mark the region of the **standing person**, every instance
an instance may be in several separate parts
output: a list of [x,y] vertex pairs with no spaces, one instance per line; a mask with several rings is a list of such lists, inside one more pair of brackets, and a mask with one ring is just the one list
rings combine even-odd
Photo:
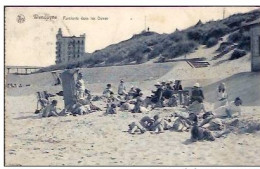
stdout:
[[217,101],[214,106],[214,110],[215,109],[221,106],[225,106],[227,103],[227,101],[228,95],[227,95],[225,83],[220,83],[217,90]]
[[79,99],[83,99],[85,96],[85,86],[82,73],[78,73],[78,77],[76,83],[76,98]]
[[199,83],[195,83],[192,90],[191,99],[191,103],[195,102],[193,101],[203,102],[204,98],[204,96],[203,92],[200,87],[200,84]]
[[118,95],[123,96],[125,96],[127,94],[125,84],[124,86],[124,82],[121,78],[120,83],[118,87]]
[[179,90],[183,90],[183,88],[181,84],[181,80],[175,80],[175,82],[173,86],[174,90],[179,91]]

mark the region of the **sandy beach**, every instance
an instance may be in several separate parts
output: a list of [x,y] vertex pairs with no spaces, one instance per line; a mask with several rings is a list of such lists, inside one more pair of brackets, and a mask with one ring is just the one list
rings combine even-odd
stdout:
[[[40,118],[27,109],[35,99],[29,97],[7,97],[8,100],[18,104],[14,108],[6,113],[6,130],[5,145],[6,165],[11,166],[15,166],[19,165],[26,166],[80,166],[108,165],[117,166],[128,165],[132,166],[159,165],[171,165],[177,166],[200,165],[230,166],[234,165],[239,166],[247,165],[251,166],[260,164],[259,154],[260,144],[260,133],[229,134],[228,136],[217,139],[213,142],[204,141],[193,143],[189,143],[190,132],[182,132],[166,131],[160,134],[152,134],[148,132],[141,135],[132,135],[126,132],[128,128],[127,124],[137,119],[141,118],[144,114],[132,114],[128,112],[120,112],[115,115],[104,116],[102,112],[95,113],[76,117],[72,116],[62,117]],[[252,108],[250,114],[244,115],[240,119],[249,119],[260,120],[259,107],[250,108],[243,108],[248,111]],[[173,112],[174,108],[166,110],[155,110],[146,114],[151,115],[160,112],[163,114],[168,114]]]
[[[144,134],[138,134],[132,135],[127,132],[129,123],[140,119],[145,115],[153,116],[158,113],[164,116],[169,115],[178,110],[178,108],[163,108],[140,114],[133,114],[129,112],[123,112],[119,111],[117,115],[110,115],[104,116],[104,105],[99,102],[92,102],[101,107],[103,111],[81,116],[73,116],[42,118],[35,113],[37,99],[35,92],[41,90],[48,90],[51,94],[62,90],[60,86],[52,86],[53,80],[49,73],[42,73],[38,75],[21,76],[11,75],[7,76],[7,82],[15,81],[23,84],[32,83],[33,85],[29,87],[17,88],[10,88],[6,89],[5,134],[5,165],[8,166],[145,166],[149,165],[156,166],[188,166],[192,165],[203,166],[251,166],[260,165],[260,135],[259,131],[252,132],[231,133],[225,137],[218,138],[213,142],[205,141],[201,141],[193,143],[189,142],[190,132],[184,132],[166,131],[160,134],[151,134],[149,131]],[[126,77],[126,83],[127,87],[133,84],[140,86],[143,90],[145,95],[149,95],[150,91],[153,87],[154,82],[165,79],[177,79],[183,77],[183,86],[192,85],[195,81],[200,81],[205,88],[206,101],[209,109],[211,109],[213,104],[212,91],[215,90],[219,82],[223,81],[227,83],[230,90],[231,99],[238,95],[246,101],[242,108],[242,116],[238,118],[239,122],[253,122],[260,123],[260,116],[259,93],[256,92],[259,85],[259,74],[246,73],[249,67],[240,66],[249,62],[247,57],[236,60],[238,69],[222,64],[219,66],[194,70],[189,67],[169,66],[160,66],[151,71],[162,72],[157,75],[160,77],[153,77],[148,81],[141,81],[141,76],[131,74],[129,82]],[[87,82],[86,86],[95,94],[100,94],[106,83],[102,83],[95,80],[97,72],[100,80],[105,82],[110,81],[116,89],[119,77],[115,76],[113,80],[104,75],[99,72],[107,72],[98,67],[90,70],[86,69],[81,70],[85,76]],[[238,79],[241,81],[251,80],[251,89],[254,94],[250,96],[250,92],[244,93],[241,91],[249,86],[240,85],[236,90],[231,87]],[[115,67],[117,68],[105,68],[111,72],[121,70],[121,76],[130,72],[126,68]],[[63,102],[62,97],[56,96],[52,99],[58,99],[58,107],[63,108]],[[200,80],[187,79],[200,74]],[[142,71],[141,66],[137,69],[130,69],[131,72]],[[199,72],[207,72],[206,69],[211,70],[210,74],[202,74]],[[84,73],[91,71],[94,72],[92,76]],[[183,72],[192,72],[189,70],[193,70],[192,73],[187,73],[186,79]],[[217,78],[218,73],[222,75]]]

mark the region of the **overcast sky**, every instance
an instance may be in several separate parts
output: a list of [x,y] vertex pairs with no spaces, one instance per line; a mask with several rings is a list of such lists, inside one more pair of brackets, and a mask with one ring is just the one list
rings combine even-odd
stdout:
[[[160,33],[169,33],[174,32],[176,28],[180,29],[184,29],[197,23],[199,19],[203,22],[211,20],[223,19],[223,11],[224,7],[142,7],[105,7],[64,7],[56,8],[58,7],[41,8],[37,7],[23,8],[14,7],[12,8],[6,8],[5,38],[6,50],[6,65],[20,65],[43,66],[51,65],[55,63],[55,49],[56,35],[58,28],[62,28],[63,34],[67,36],[72,35],[78,36],[84,33],[86,34],[86,52],[90,53],[94,51],[129,38],[134,34],[140,33],[145,27],[145,16],[146,18],[146,26],[149,26],[151,31],[154,31]],[[253,7],[225,7],[225,18],[235,13],[244,13],[256,9]],[[50,21],[51,20],[34,19],[35,13],[39,16],[43,16],[47,14],[51,16],[57,16],[57,19]],[[89,20],[64,20],[64,17],[77,17],[79,18],[88,16]],[[17,16],[21,14],[25,17],[25,21],[22,23],[17,23]],[[97,20],[97,17],[107,18],[107,20]],[[95,17],[96,20],[90,20],[90,17]]]

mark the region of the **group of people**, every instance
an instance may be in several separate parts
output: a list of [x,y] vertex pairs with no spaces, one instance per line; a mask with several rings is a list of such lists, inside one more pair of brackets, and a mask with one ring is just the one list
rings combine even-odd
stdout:
[[[105,114],[117,114],[117,110],[124,111],[128,111],[132,113],[141,113],[148,110],[150,105],[151,109],[157,107],[161,108],[166,106],[175,107],[180,103],[182,108],[189,116],[184,116],[175,112],[171,116],[162,118],[159,113],[153,117],[145,116],[139,121],[129,124],[129,131],[131,134],[138,133],[143,133],[147,131],[154,133],[160,133],[165,130],[186,131],[190,131],[191,133],[192,140],[213,140],[226,133],[225,128],[223,123],[223,119],[227,119],[232,117],[241,115],[241,109],[242,101],[238,96],[234,101],[228,102],[228,96],[225,83],[220,83],[216,92],[216,102],[212,110],[206,110],[204,103],[205,96],[199,83],[195,83],[189,93],[184,91],[180,81],[171,82],[173,81],[157,83],[155,84],[156,90],[151,91],[152,95],[145,97],[141,89],[133,86],[127,91],[124,80],[122,78],[118,86],[117,94],[115,94],[111,84],[107,84],[101,96],[92,96],[89,90],[86,89],[82,74],[79,72],[75,85],[75,100],[74,104],[68,106],[61,110],[58,110],[57,106],[58,102],[54,100],[50,102],[47,101],[40,111],[42,117],[58,116],[62,116],[70,114],[77,115],[82,115],[103,110],[95,105],[91,102],[98,100],[103,101],[106,105],[105,110]],[[184,97],[184,102],[181,103],[178,99],[180,92]]]
[[137,87],[131,86],[130,90],[128,91],[127,92],[126,87],[123,80],[120,80],[120,83],[118,87],[117,96],[119,97],[115,97],[111,84],[107,84],[107,86],[103,92],[103,97],[107,99],[107,106],[108,108],[106,112],[109,114],[113,114],[116,113],[116,108],[118,107],[123,111],[130,111],[133,113],[141,113],[145,111],[147,111],[149,105],[152,109],[156,107],[163,107],[167,106],[172,107],[177,106],[179,91],[183,91],[181,83],[181,81],[177,81],[174,83],[173,81],[163,82],[159,83],[158,81],[155,85],[156,89],[157,90],[151,91],[153,95],[145,97],[141,89]]
[[[40,113],[42,117],[61,116],[72,115],[76,116],[79,115],[83,115],[97,111],[98,111],[102,110],[91,102],[91,95],[89,91],[85,88],[85,84],[84,82],[82,73],[78,73],[78,76],[74,86],[75,90],[75,95],[74,93],[75,98],[73,103],[69,105],[68,105],[63,109],[58,109],[57,106],[58,102],[57,100],[53,100],[50,102],[48,98],[43,98],[39,99],[39,100],[41,104],[41,109],[36,113]],[[64,95],[62,94],[58,93],[60,94],[58,95]]]
[[218,88],[216,94],[216,100],[213,111],[206,111],[204,104],[204,96],[203,92],[198,83],[195,83],[191,93],[189,104],[185,108],[184,112],[188,112],[188,118],[182,115],[175,112],[169,117],[159,118],[160,112],[152,118],[146,116],[142,118],[139,122],[134,122],[129,125],[129,133],[133,134],[136,133],[143,133],[149,131],[157,133],[161,133],[165,130],[184,131],[190,131],[192,141],[205,140],[214,141],[216,137],[217,139],[225,134],[229,133],[228,129],[224,126],[232,122],[231,117],[237,117],[241,115],[241,110],[242,100],[238,97],[233,100],[235,101],[228,102],[228,96],[225,84],[221,82]]

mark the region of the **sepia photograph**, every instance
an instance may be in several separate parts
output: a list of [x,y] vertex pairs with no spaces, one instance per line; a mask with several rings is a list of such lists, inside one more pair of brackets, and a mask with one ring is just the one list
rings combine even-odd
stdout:
[[189,166],[260,166],[260,7],[254,6],[4,6],[4,166],[76,166]]

